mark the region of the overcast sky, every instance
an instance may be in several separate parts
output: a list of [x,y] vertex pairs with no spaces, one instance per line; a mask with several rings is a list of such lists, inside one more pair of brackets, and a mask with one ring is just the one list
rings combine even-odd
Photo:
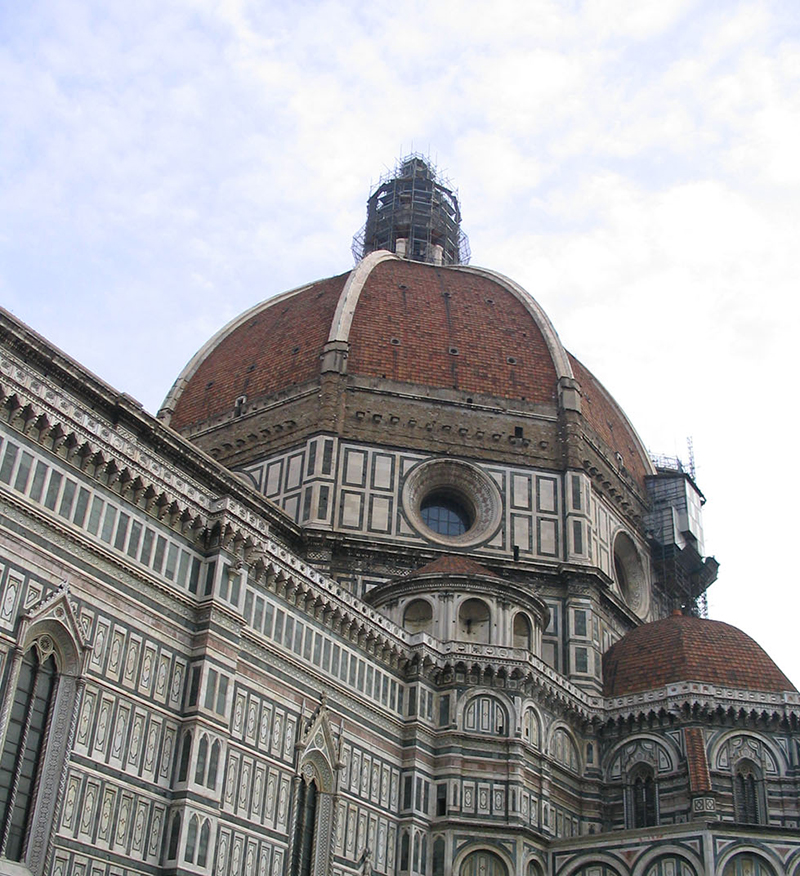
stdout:
[[633,0],[354,2],[28,0],[0,3],[0,303],[110,383],[155,412],[177,374],[196,349],[229,318],[274,293],[351,268],[350,239],[363,223],[369,187],[406,151],[428,153],[457,185],[475,263],[515,278],[545,307],[565,343],[617,397],[651,451],[686,456],[686,436],[693,436],[699,487],[706,493],[706,549],[721,562],[720,578],[709,592],[710,614],[754,635],[796,684],[800,684],[800,649],[796,648],[800,595],[796,562],[797,376],[800,179],[800,2]]

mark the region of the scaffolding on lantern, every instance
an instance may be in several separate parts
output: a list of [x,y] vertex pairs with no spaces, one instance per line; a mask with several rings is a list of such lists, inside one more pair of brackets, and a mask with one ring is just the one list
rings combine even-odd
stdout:
[[417,153],[413,153],[400,160],[394,169],[383,176],[368,198],[366,225],[353,237],[352,252],[356,263],[369,253],[378,250],[387,250],[412,260],[442,265],[467,264],[470,258],[468,237],[460,230],[461,216],[457,194],[447,179],[440,175],[429,159]]

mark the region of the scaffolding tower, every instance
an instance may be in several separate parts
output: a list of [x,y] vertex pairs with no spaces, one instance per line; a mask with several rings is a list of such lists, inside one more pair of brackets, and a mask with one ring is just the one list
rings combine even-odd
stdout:
[[718,563],[714,558],[704,556],[703,534],[701,508],[706,500],[694,482],[693,461],[688,465],[678,458],[651,455],[657,475],[648,477],[648,490],[651,508],[646,521],[653,549],[654,569],[664,603],[661,607],[665,612],[677,607],[697,616],[707,616],[706,590],[717,577]]
[[378,250],[387,250],[412,260],[443,265],[468,264],[470,256],[468,239],[461,229],[461,214],[457,195],[448,181],[440,175],[428,158],[413,152],[399,161],[395,168],[382,177],[368,199],[366,224],[353,238],[352,253],[357,263],[368,253]]

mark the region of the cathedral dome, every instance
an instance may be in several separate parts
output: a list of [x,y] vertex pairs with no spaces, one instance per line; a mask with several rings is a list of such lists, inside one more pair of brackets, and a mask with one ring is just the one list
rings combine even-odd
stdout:
[[635,628],[609,649],[603,657],[604,691],[607,697],[615,697],[643,691],[657,689],[674,682],[691,681],[741,689],[777,692],[794,691],[795,687],[760,646],[741,630],[725,623],[676,613],[669,617]]
[[258,397],[318,378],[326,343],[348,342],[348,374],[547,404],[556,404],[558,371],[566,372],[570,366],[553,330],[543,313],[536,313],[531,299],[514,293],[500,276],[466,267],[439,267],[401,259],[386,253],[375,253],[349,273],[315,283],[265,301],[232,322],[203,349],[185,372],[185,381],[176,399],[171,425],[178,430],[231,410],[238,396]]
[[584,420],[609,448],[611,457],[621,461],[640,488],[652,470],[644,448],[622,410],[585,367],[565,351],[548,317],[525,290],[499,273],[464,265],[445,266],[415,262],[383,250],[368,254],[351,272],[312,283],[258,304],[228,324],[199,351],[183,371],[165,401],[160,415],[174,428],[191,436],[239,416],[275,404],[280,398],[307,390],[309,396],[326,372],[337,368],[350,379],[389,383],[393,388],[413,387],[415,391],[456,393],[451,402],[540,411],[554,418],[563,387],[578,384]]

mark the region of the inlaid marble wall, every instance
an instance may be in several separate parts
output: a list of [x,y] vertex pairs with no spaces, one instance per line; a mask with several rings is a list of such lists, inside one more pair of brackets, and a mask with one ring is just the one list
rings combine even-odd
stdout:
[[[257,489],[281,507],[299,523],[324,526],[346,532],[367,534],[376,538],[422,545],[426,541],[409,523],[402,507],[402,486],[408,472],[430,456],[351,443],[325,436],[311,439],[304,445],[248,467],[244,471]],[[555,561],[590,562],[592,545],[599,542],[592,534],[589,479],[581,473],[561,474],[547,471],[476,463],[496,484],[504,500],[501,528],[479,552],[488,555],[512,555],[515,546],[523,556]]]
[[[216,551],[204,556],[135,507],[91,484],[82,505],[91,510],[96,495],[103,494],[96,532],[74,508],[83,487],[81,474],[47,454],[39,454],[45,484],[58,482],[60,493],[42,509],[55,527],[49,537],[56,543],[63,537],[55,531],[76,528],[102,552],[85,554],[81,565],[69,571],[32,547],[24,564],[19,557],[0,549],[0,671],[5,667],[22,612],[50,595],[66,576],[90,650],[53,850],[52,871],[61,874],[136,874],[167,866],[203,873],[283,875],[289,843],[300,707],[294,695],[282,700],[270,694],[269,677],[250,681],[216,649],[198,652],[192,645],[193,604],[226,606],[238,619],[226,634],[235,650],[246,628],[272,660],[306,663],[305,688],[314,691],[323,676],[361,706],[365,696],[379,716],[403,710],[403,690],[395,671],[381,665],[374,655],[333,633],[322,620],[282,601]],[[375,871],[388,874],[395,870],[399,763],[351,739],[342,745],[348,759],[337,805],[333,853],[352,864],[369,846]],[[35,469],[35,463],[24,460],[23,441],[6,438],[0,444],[7,486],[30,503],[31,480],[19,468]],[[153,531],[149,564],[131,547],[132,520],[141,523],[139,534]],[[72,504],[62,502],[64,484],[73,481]],[[147,585],[133,577],[142,565],[150,577]],[[111,507],[115,523],[103,526]]]

